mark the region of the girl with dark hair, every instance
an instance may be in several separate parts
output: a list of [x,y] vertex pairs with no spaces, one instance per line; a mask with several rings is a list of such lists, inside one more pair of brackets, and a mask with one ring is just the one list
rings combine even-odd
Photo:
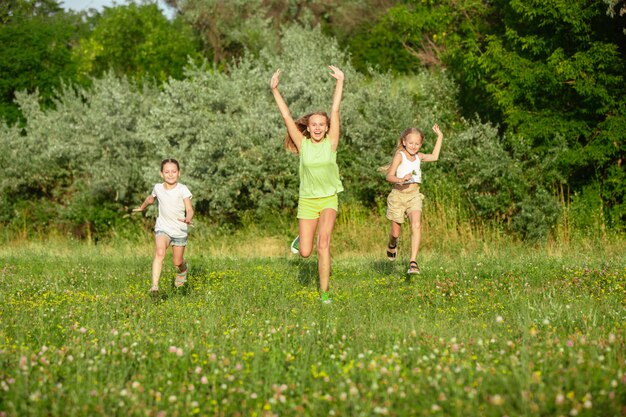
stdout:
[[194,214],[191,202],[192,194],[186,186],[178,182],[180,175],[180,167],[177,159],[166,159],[161,162],[160,175],[165,182],[154,185],[152,192],[139,207],[135,208],[133,212],[142,212],[148,206],[158,200],[158,215],[154,229],[155,235],[155,253],[152,265],[152,284],[150,292],[155,294],[159,289],[159,281],[167,247],[171,245],[173,262],[177,270],[174,284],[177,288],[183,286],[187,280],[188,266],[184,259],[184,255],[188,233],[187,229],[192,220]]

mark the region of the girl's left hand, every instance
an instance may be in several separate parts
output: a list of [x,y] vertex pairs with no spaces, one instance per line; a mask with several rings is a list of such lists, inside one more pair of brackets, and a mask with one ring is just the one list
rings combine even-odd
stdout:
[[327,67],[333,71],[330,75],[334,78],[339,81],[343,81],[344,79],[344,73],[338,68],[334,66],[330,65]]
[[434,124],[432,128],[432,129],[438,136],[442,135],[442,133],[440,129],[438,124]]

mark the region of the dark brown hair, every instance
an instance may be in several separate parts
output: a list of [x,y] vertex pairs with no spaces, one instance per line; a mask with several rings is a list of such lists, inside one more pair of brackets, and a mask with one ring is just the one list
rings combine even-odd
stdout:
[[178,171],[180,171],[180,168],[179,163],[176,159],[170,158],[162,160],[161,165],[160,171],[162,172],[165,165],[165,164],[170,163],[172,163],[176,165]]

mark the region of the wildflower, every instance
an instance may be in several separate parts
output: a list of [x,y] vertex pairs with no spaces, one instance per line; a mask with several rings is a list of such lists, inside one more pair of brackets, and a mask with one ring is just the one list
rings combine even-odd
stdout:
[[558,393],[555,399],[555,405],[562,405],[564,403],[565,399],[564,395],[562,393]]
[[498,323],[502,323],[504,321],[503,317],[498,315],[495,320]]
[[504,404],[504,398],[498,394],[495,395],[489,398],[489,402],[494,405],[500,406],[500,405]]

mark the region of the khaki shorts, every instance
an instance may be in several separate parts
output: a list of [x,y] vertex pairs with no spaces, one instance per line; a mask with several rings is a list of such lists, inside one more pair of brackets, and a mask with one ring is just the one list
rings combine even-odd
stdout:
[[338,212],[338,195],[335,194],[331,196],[318,198],[300,198],[299,201],[297,215],[297,219],[316,219],[320,217],[321,212],[325,209],[332,209]]
[[404,222],[405,215],[413,211],[422,211],[424,195],[420,193],[420,184],[416,183],[402,186],[394,186],[387,199],[387,210],[386,217],[390,220],[400,224]]

